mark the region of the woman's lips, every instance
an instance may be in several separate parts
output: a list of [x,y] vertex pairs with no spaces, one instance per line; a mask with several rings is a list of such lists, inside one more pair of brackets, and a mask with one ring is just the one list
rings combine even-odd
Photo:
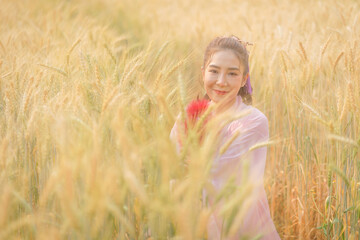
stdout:
[[224,95],[228,92],[224,91],[214,90],[216,94],[217,93],[219,95]]

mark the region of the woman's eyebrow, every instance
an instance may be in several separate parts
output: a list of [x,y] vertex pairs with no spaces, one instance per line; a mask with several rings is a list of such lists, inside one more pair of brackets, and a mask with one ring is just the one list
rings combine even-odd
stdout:
[[236,67],[231,67],[233,68],[229,68],[229,70],[236,70],[240,71],[240,69]]
[[210,64],[209,67],[216,68],[220,68],[220,67],[213,64]]
[[[236,70],[240,71],[241,70],[237,67],[230,67],[232,68],[228,68],[228,70]],[[210,64],[209,67],[215,68],[219,69],[220,67],[216,65],[212,64]]]

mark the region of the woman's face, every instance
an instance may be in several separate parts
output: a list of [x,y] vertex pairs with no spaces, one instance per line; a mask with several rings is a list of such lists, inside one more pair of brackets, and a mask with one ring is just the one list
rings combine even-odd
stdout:
[[206,68],[202,68],[202,72],[204,84],[204,87],[208,96],[213,102],[217,103],[226,97],[230,99],[223,104],[225,109],[231,106],[236,100],[237,94],[241,87],[245,85],[248,74],[244,75],[244,67],[238,58],[232,50],[221,50],[214,53],[211,59]]

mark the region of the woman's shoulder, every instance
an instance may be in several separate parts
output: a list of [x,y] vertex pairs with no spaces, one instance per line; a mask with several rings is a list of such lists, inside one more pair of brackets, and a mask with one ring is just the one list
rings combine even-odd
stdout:
[[241,120],[252,121],[261,124],[267,124],[268,122],[266,115],[257,108],[251,105],[248,105],[244,103],[241,103],[237,109],[237,112],[245,112],[247,113],[244,117],[243,119],[239,119],[237,120]]
[[240,118],[233,121],[229,124],[228,130],[231,132],[240,131],[244,132],[245,131],[258,132],[262,134],[260,135],[267,135],[268,133],[268,119],[264,113],[262,112],[257,108],[251,105],[248,105],[244,104],[238,110],[238,112],[246,112],[246,115]]
[[238,96],[236,102],[237,100],[236,111],[239,112],[247,112],[245,119],[252,119],[257,121],[261,123],[267,123],[268,121],[266,115],[257,108],[252,105],[248,105],[243,102],[240,96]]
[[268,119],[265,114],[258,109],[258,108],[251,106],[250,105],[251,111],[251,115],[252,119],[253,119],[259,124],[266,124],[267,126],[268,122]]

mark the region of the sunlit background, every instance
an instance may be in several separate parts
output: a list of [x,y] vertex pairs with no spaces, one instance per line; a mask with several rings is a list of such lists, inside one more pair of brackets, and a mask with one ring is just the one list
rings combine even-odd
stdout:
[[[250,71],[253,88],[253,105],[262,111],[269,119],[270,135],[264,184],[273,220],[282,239],[359,239],[360,219],[360,76],[360,2],[353,0],[286,1],[282,0],[200,0],[196,1],[184,0],[110,0],[96,1],[0,0],[0,239],[206,239],[206,224],[212,209],[200,207],[199,200],[202,185],[197,180],[205,176],[200,165],[192,164],[187,171],[168,136],[176,117],[189,102],[204,93],[201,83],[201,66],[206,45],[213,37],[233,34],[254,44],[250,48]],[[191,148],[188,157],[194,162],[208,158],[207,149]],[[178,187],[171,190],[168,185],[171,179],[179,179]]]

